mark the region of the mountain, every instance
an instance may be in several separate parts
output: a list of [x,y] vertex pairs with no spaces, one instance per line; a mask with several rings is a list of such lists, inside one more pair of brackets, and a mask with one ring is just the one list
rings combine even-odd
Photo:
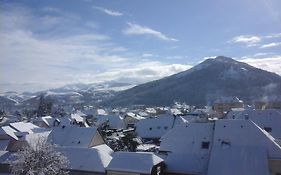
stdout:
[[174,101],[185,102],[191,105],[197,105],[199,106],[212,104],[216,99],[223,97],[231,97],[235,96],[247,102],[251,102],[251,101],[264,98],[266,96],[272,96],[281,95],[281,78],[279,75],[256,68],[245,63],[240,62],[224,56],[219,56],[214,59],[208,59],[194,67],[186,71],[158,80],[139,85],[127,90],[118,93],[113,97],[103,103],[104,105],[117,106],[140,105],[140,104],[147,105],[170,105],[174,103]]
[[[113,81],[107,81],[102,83],[83,84],[83,83],[65,85],[65,86],[61,87],[33,93],[23,93],[25,95],[29,95],[30,97],[21,101],[22,105],[37,107],[41,98],[48,100],[56,104],[82,104],[80,103],[89,104],[95,104],[107,98],[111,97],[118,91],[127,89],[135,86],[128,83]],[[4,96],[12,95],[10,93],[5,93]],[[18,94],[18,97],[22,96],[23,94]]]

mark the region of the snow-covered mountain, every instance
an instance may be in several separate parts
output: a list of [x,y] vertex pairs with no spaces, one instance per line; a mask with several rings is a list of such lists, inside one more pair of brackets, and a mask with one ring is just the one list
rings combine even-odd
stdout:
[[7,92],[0,94],[1,98],[5,99],[5,103],[8,100],[12,101],[16,103],[21,103],[24,105],[37,106],[41,97],[50,100],[55,103],[64,104],[90,103],[96,103],[101,101],[106,98],[113,96],[115,92],[128,89],[134,86],[130,84],[121,82],[113,81],[106,81],[108,82],[99,83],[85,84],[81,83],[66,85],[62,87],[47,90],[33,93],[29,92],[20,93],[14,92]]
[[85,92],[90,91],[109,91],[107,90],[118,91],[125,90],[133,87],[134,85],[127,83],[115,81],[108,81],[101,83],[97,83],[85,84],[81,83],[66,85],[62,87],[54,89],[49,90],[49,91],[56,92],[62,92],[77,91],[81,91]]
[[240,62],[226,57],[220,56],[213,59],[208,59],[196,66],[188,70],[162,79],[139,85],[133,88],[121,92],[110,99],[105,101],[104,104],[111,105],[130,105],[134,104],[157,105],[171,105],[175,101],[186,102],[187,104],[202,105],[212,104],[217,99],[223,96],[227,97],[236,96],[245,101],[249,102],[256,99],[261,99],[267,96],[272,96],[281,95],[281,78],[279,75],[256,68],[245,63]]

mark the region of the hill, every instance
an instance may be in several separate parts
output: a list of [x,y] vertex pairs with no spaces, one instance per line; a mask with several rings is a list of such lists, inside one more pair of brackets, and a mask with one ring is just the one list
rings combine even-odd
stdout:
[[127,90],[119,92],[113,97],[102,103],[111,106],[147,105],[170,105],[174,103],[174,101],[185,102],[189,104],[200,106],[212,104],[216,99],[223,97],[229,97],[236,96],[241,99],[248,102],[266,97],[267,96],[281,96],[281,77],[274,73],[259,69],[249,65],[224,56],[219,56],[213,59],[208,59],[188,70],[165,78],[139,85]]

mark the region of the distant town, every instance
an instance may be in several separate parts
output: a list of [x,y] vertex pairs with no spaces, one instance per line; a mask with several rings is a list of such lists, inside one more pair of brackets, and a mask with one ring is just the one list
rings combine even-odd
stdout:
[[257,102],[249,106],[237,97],[226,97],[218,99],[213,105],[200,108],[183,103],[175,102],[170,106],[149,107],[144,105],[134,105],[130,107],[104,108],[88,105],[81,106],[77,105],[55,105],[41,96],[37,105],[21,107],[16,105],[10,106],[2,104],[1,116],[1,133],[0,141],[1,145],[0,166],[1,173],[10,173],[10,162],[12,155],[27,146],[32,146],[39,139],[43,139],[48,143],[56,145],[55,149],[67,157],[70,162],[66,169],[71,174],[107,174],[111,175],[130,174],[206,174],[210,175],[225,174],[246,174],[265,174],[276,175],[281,173],[281,102]]

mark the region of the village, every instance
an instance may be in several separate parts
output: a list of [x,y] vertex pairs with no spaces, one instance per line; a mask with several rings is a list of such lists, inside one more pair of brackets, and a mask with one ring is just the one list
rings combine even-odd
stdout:
[[0,0],[0,175],[281,175],[281,0],[235,0],[231,1],[217,0],[155,0],[151,1],[133,0]]
[[134,175],[139,174],[196,175],[254,174],[267,175],[280,175],[281,169],[281,103],[258,102],[251,106],[246,104],[235,96],[217,100],[212,107],[199,108],[176,102],[172,107],[157,107],[135,106],[130,108],[119,108],[109,109],[83,105],[79,109],[68,106],[64,108],[60,106],[60,110],[46,102],[39,103],[37,114],[32,117],[28,117],[18,110],[2,110],[1,115],[0,152],[0,174],[10,174],[9,160],[13,154],[25,147],[34,144],[39,139],[43,139],[47,142],[55,145],[57,150],[67,157],[70,162],[67,169],[71,175],[93,175],[98,174],[119,175],[123,174]]

